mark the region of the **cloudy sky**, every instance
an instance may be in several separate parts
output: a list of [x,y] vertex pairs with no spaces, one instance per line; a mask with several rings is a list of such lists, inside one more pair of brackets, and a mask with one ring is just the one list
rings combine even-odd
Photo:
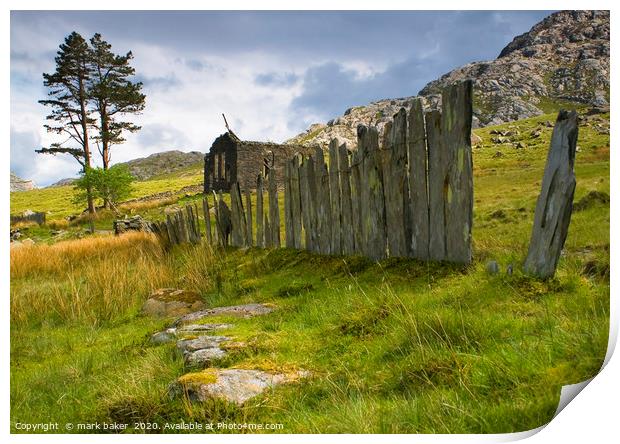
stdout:
[[493,59],[514,36],[527,31],[549,13],[544,11],[451,12],[128,12],[65,11],[61,12],[12,11],[11,19],[11,170],[44,186],[62,178],[76,176],[80,167],[71,157],[38,155],[33,151],[56,140],[43,129],[47,109],[37,102],[47,94],[42,82],[42,72],[53,72],[55,53],[65,36],[75,30],[87,39],[99,31],[117,54],[132,50],[137,77],[143,82],[147,101],[145,112],[134,120],[143,127],[140,132],[128,135],[126,144],[112,148],[113,163],[171,149],[207,151],[214,138],[225,131],[221,113],[225,113],[233,130],[243,139],[283,141],[306,129],[312,122],[323,122],[340,115],[349,107],[380,99],[415,95],[429,81],[460,65],[474,61]]

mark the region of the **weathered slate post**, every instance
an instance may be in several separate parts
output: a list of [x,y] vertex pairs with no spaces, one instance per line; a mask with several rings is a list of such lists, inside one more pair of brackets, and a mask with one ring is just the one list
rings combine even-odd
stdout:
[[411,229],[411,256],[421,260],[429,260],[429,201],[427,191],[427,155],[424,119],[422,103],[421,99],[415,99],[411,106],[408,121],[408,148],[409,160],[408,169],[410,200],[409,205]]
[[231,245],[235,247],[241,246],[241,240],[240,231],[241,231],[239,214],[238,209],[237,197],[236,188],[236,183],[231,186],[230,190],[231,210],[231,221],[232,225],[231,238]]
[[332,254],[342,254],[341,235],[342,230],[341,221],[341,196],[339,178],[339,172],[340,168],[338,162],[338,140],[332,139],[329,145],[329,192],[330,198],[331,228],[331,243],[330,250]]
[[315,165],[316,163],[313,155],[307,159],[307,187],[309,195],[309,206],[311,234],[311,247],[313,252],[320,252],[319,237],[318,211],[319,201],[317,182],[317,175]]
[[205,231],[207,243],[211,246],[213,243],[210,215],[210,210],[208,200],[208,195],[203,196],[203,211],[205,223]]
[[[239,182],[235,182],[231,189],[231,203],[233,218],[233,240],[236,234],[236,247],[247,246],[247,228],[245,212],[244,211],[242,197]],[[237,225],[235,229],[235,224]]]
[[354,254],[354,233],[352,209],[351,190],[350,178],[351,172],[346,144],[341,144],[338,149],[339,180],[341,193],[341,225],[342,229],[341,233],[342,253],[346,255]]
[[546,280],[555,274],[560,254],[566,239],[572,213],[572,206],[576,181],[574,171],[574,164],[578,131],[577,112],[561,110],[558,115],[552,136],[543,178],[541,190],[535,210],[534,221],[527,257],[524,266],[525,272]]
[[270,239],[274,248],[280,248],[280,217],[279,210],[277,189],[276,172],[275,168],[272,168],[269,172],[269,225],[271,230]]
[[246,237],[246,247],[252,247],[254,243],[253,242],[253,237],[252,208],[250,188],[246,188],[245,192],[246,202],[246,230],[247,228]]
[[385,209],[387,230],[386,230],[389,253],[391,257],[406,257],[409,249],[410,239],[406,231],[409,206],[409,197],[407,177],[407,114],[405,109],[401,108],[393,118],[393,123],[387,136],[384,140],[385,153],[384,182]]
[[361,205],[360,201],[361,197],[361,159],[359,145],[357,150],[353,151],[351,162],[351,203],[352,225],[354,240],[354,253],[364,254],[365,248],[363,246],[364,242],[364,238],[361,214]]
[[265,248],[265,239],[263,223],[264,221],[263,196],[263,176],[261,172],[257,177],[257,205],[256,209],[257,231],[257,240],[256,245],[260,248]]
[[291,184],[290,163],[287,161],[285,161],[284,166],[284,214],[285,236],[285,246],[288,248],[294,248],[293,230],[292,223],[292,209],[291,198],[292,200],[291,191]]
[[446,151],[449,162],[445,199],[446,231],[446,259],[451,262],[464,263],[471,263],[471,235],[473,215],[473,174],[471,144],[472,106],[472,80],[467,80],[448,86],[442,93],[442,131],[443,145]]
[[291,174],[291,202],[290,200],[292,219],[292,231],[294,242],[294,248],[298,249],[302,249],[302,236],[301,238],[302,224],[301,195],[300,186],[300,174],[301,154],[296,153],[291,162],[290,172]]
[[363,238],[364,255],[375,260],[386,258],[386,236],[385,213],[384,195],[382,179],[382,170],[378,142],[378,133],[376,128],[359,125],[357,129],[358,146],[361,151],[362,163],[360,180],[361,196],[361,223],[363,227]]
[[441,115],[439,111],[434,110],[425,114],[425,122],[427,139],[428,155],[428,184],[429,206],[429,260],[440,261],[445,259],[445,210],[444,187],[447,182],[447,162],[444,160],[445,156],[445,150],[442,144],[441,127]]
[[301,207],[302,225],[303,225],[305,249],[309,251],[313,251],[312,237],[313,239],[313,229],[311,223],[312,219],[311,214],[311,204],[310,189],[308,175],[308,165],[312,162],[307,158],[302,156],[299,169],[300,191]]
[[265,233],[264,231],[265,241],[265,248],[273,248],[274,245],[272,237],[273,233],[272,229],[270,225],[269,218],[267,213],[265,213],[264,216],[264,227]]
[[173,217],[169,213],[166,217],[166,226],[168,234],[168,236],[171,245],[175,245],[179,243],[179,239],[178,239],[176,230],[175,229]]
[[327,167],[325,163],[324,156],[322,148],[317,147],[313,156],[315,164],[315,174],[317,193],[316,204],[317,202],[317,224],[319,251],[322,254],[330,254],[331,250],[331,213],[329,187],[329,177]]

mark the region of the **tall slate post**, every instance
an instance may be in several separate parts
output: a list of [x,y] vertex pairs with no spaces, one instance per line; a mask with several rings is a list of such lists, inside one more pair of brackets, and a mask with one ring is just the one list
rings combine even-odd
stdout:
[[354,232],[352,208],[351,189],[350,179],[351,173],[348,152],[346,144],[341,144],[338,149],[338,162],[340,174],[339,175],[341,195],[341,231],[342,253],[346,255],[350,255],[354,253]]
[[245,192],[246,204],[246,221],[245,219],[246,225],[246,247],[252,247],[254,243],[253,242],[253,227],[252,208],[250,188],[246,188]]
[[427,139],[428,155],[428,185],[429,207],[429,260],[438,261],[444,260],[446,256],[445,231],[445,186],[448,180],[447,173],[447,163],[445,159],[445,151],[441,134],[441,115],[439,111],[434,110],[425,114],[425,123]]
[[291,177],[290,182],[291,196],[290,205],[291,203],[292,226],[292,231],[294,242],[293,246],[297,249],[302,249],[302,239],[301,235],[302,229],[302,216],[301,201],[300,178],[300,174],[301,154],[296,153],[291,162]]
[[576,182],[574,170],[574,165],[578,130],[577,113],[560,110],[553,131],[542,183],[542,187],[535,210],[534,221],[527,257],[524,266],[525,272],[544,279],[552,277],[555,273],[560,255],[566,239],[572,213],[572,206]]
[[203,198],[203,211],[205,223],[205,228],[206,240],[209,245],[212,245],[213,242],[211,225],[210,212],[209,204],[208,199],[208,194],[205,194]]
[[273,248],[280,248],[281,245],[280,240],[280,217],[278,199],[276,171],[273,167],[269,172],[268,180],[269,182],[269,226],[271,231],[270,238]]
[[290,163],[287,161],[284,162],[284,214],[285,236],[285,246],[288,248],[294,248],[293,228],[292,211],[292,206],[291,201],[292,197],[291,192],[291,182]]
[[330,250],[332,254],[342,254],[341,237],[342,230],[341,221],[341,196],[339,178],[338,149],[338,140],[332,139],[329,145],[329,192],[330,198],[331,226],[331,246]]
[[300,191],[301,203],[302,222],[304,234],[305,249],[309,251],[313,251],[313,228],[311,223],[312,219],[312,216],[310,188],[308,174],[308,167],[312,162],[307,158],[302,158],[301,164],[299,168]]
[[382,179],[382,171],[378,141],[378,133],[376,128],[359,125],[357,129],[358,146],[361,151],[362,162],[360,186],[361,190],[361,224],[363,228],[364,255],[375,260],[386,258],[386,237],[385,214],[384,193]]
[[317,227],[319,250],[320,254],[330,254],[331,250],[331,215],[329,185],[329,177],[327,167],[325,163],[324,156],[322,148],[317,147],[313,156],[315,177],[316,181],[317,197],[315,201],[317,205],[316,212]]
[[364,243],[364,233],[361,215],[361,157],[360,148],[358,144],[358,149],[353,152],[351,163],[351,200],[352,226],[354,237],[354,253],[362,254],[365,250]]
[[261,248],[265,248],[265,239],[263,222],[264,222],[263,195],[263,177],[261,172],[257,177],[257,201],[256,210],[257,232],[257,236],[256,243],[257,247]]
[[410,216],[411,256],[421,260],[429,260],[429,201],[427,191],[427,155],[424,117],[421,99],[414,99],[408,117],[408,171],[410,198]]
[[389,252],[391,257],[403,257],[407,256],[410,239],[407,235],[406,215],[409,210],[409,197],[407,177],[407,116],[405,108],[401,108],[393,119],[393,123],[386,138],[384,139],[386,168],[384,168],[384,189],[386,218],[385,222],[388,228],[386,232]]
[[472,258],[471,243],[471,235],[473,216],[473,172],[471,142],[472,108],[472,80],[467,80],[448,86],[444,91],[442,97],[442,132],[443,144],[449,160],[448,177],[445,196],[446,232],[446,259],[451,262],[462,263],[470,263]]

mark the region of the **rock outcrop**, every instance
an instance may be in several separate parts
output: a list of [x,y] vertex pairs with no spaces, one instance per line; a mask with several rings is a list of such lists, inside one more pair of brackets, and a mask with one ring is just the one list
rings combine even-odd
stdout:
[[10,175],[10,192],[25,191],[31,190],[37,187],[32,180],[23,179],[11,172]]

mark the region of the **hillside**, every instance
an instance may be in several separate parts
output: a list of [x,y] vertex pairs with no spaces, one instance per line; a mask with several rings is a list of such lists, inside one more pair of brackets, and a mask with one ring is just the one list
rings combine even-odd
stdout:
[[[188,152],[184,152],[177,150],[171,150],[153,154],[143,158],[137,158],[119,164],[128,166],[130,172],[137,180],[142,181],[157,177],[173,174],[180,173],[191,170],[201,169],[204,157],[204,153],[194,151]],[[58,187],[71,185],[75,179],[73,178],[63,178],[48,187]]]
[[[418,94],[424,98],[427,109],[439,108],[439,92],[448,84],[468,78],[474,78],[474,127],[500,124],[556,111],[560,108],[605,107],[609,104],[610,72],[609,11],[562,11],[553,14],[534,26],[530,31],[517,37],[501,51],[499,57],[493,61],[474,62],[458,68],[427,84]],[[343,115],[324,124],[314,124],[307,131],[292,138],[287,142],[310,144],[316,143],[327,144],[332,137],[351,146],[356,146],[356,128],[359,123],[378,126],[380,130],[401,107],[409,108],[410,97],[396,99],[387,99],[348,109]]]
[[146,180],[158,176],[175,173],[189,168],[198,164],[202,165],[205,154],[197,151],[185,152],[177,150],[172,150],[153,154],[147,157],[135,159],[122,163],[129,168],[132,175],[139,180]]

